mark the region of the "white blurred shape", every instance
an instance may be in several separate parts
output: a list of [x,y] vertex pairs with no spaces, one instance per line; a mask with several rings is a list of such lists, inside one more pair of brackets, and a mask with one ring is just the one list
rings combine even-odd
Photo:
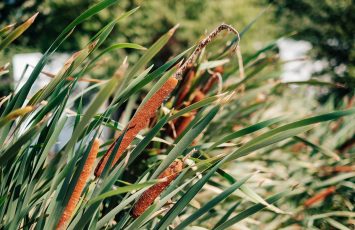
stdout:
[[[20,89],[28,79],[34,67],[39,61],[42,56],[42,53],[24,53],[22,54],[18,54],[14,55],[12,62],[13,66],[13,76],[15,83],[17,92]],[[69,55],[64,53],[55,53],[51,58],[47,65],[44,67],[43,71],[50,72],[48,73],[56,74],[64,64],[67,59],[68,59]],[[50,78],[44,75],[45,74],[40,74],[39,78],[35,81],[31,89],[30,95],[37,91],[44,86],[50,82]],[[26,66],[28,66],[26,72],[24,73]]]
[[282,67],[283,69],[281,77],[282,82],[305,81],[309,79],[314,71],[314,67],[312,62],[308,60],[301,60],[308,55],[307,53],[312,47],[310,43],[305,41],[297,41],[290,39],[281,39],[278,43],[280,59],[285,62]]

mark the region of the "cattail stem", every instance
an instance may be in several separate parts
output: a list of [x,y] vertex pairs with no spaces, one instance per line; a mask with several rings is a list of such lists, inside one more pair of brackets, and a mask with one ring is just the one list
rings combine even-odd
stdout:
[[223,67],[221,66],[217,67],[216,67],[212,75],[207,82],[201,91],[206,94],[208,93],[216,82],[218,82],[218,74],[223,74]]
[[189,92],[191,88],[193,80],[195,76],[195,71],[191,70],[192,71],[189,71],[187,75],[182,84],[182,87],[180,93],[179,93],[177,98],[176,105],[178,107],[182,104],[185,98]]
[[[176,121],[177,122],[173,125],[176,127],[176,135],[179,136],[181,135],[195,117],[196,113],[196,111],[192,111],[188,116],[182,117]],[[192,104],[200,101],[204,99],[205,98],[205,94],[199,90],[198,90],[194,93],[193,97],[194,96],[190,103],[188,104]]]
[[[116,164],[122,154],[127,148],[141,130],[147,127],[151,118],[154,117],[157,110],[163,102],[171,93],[175,88],[178,82],[177,78],[170,77],[163,85],[136,113],[127,126],[127,130],[121,142],[114,159],[112,165]],[[95,176],[99,177],[102,173],[111,153],[113,149],[112,145],[101,160],[98,166],[95,171]]]
[[169,167],[160,174],[158,178],[161,179],[167,179],[163,182],[161,182],[154,185],[144,192],[135,204],[130,215],[134,218],[136,218],[143,214],[144,212],[154,201],[163,191],[165,188],[169,186],[171,182],[175,179],[183,168],[183,162],[180,160],[175,160]]
[[100,143],[98,139],[95,139],[92,146],[84,165],[83,169],[80,175],[69,200],[57,225],[56,229],[59,230],[65,229],[73,214],[77,204],[79,202],[81,194],[85,186],[87,181],[89,178],[95,162],[97,154],[99,150]]

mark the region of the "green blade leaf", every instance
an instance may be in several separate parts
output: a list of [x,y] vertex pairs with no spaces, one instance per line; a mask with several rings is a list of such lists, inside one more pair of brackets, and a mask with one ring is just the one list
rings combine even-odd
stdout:
[[174,27],[165,34],[148,49],[147,51],[138,61],[132,68],[131,70],[128,74],[127,79],[129,80],[136,75],[139,71],[145,67],[148,63],[161,49],[169,40],[173,35],[177,27]]
[[[215,230],[221,230],[225,229],[242,220],[248,217],[265,208],[266,206],[262,204],[257,204],[243,211],[237,215],[233,217],[227,221],[215,228]],[[270,204],[274,203],[283,197],[288,193],[286,192],[281,192],[265,200]]]
[[112,196],[118,195],[124,193],[130,192],[136,190],[137,190],[148,187],[148,186],[156,184],[159,181],[157,180],[153,180],[143,183],[133,184],[128,186],[120,187],[116,189],[102,194],[92,199],[90,199],[89,203],[86,205],[90,205],[97,202],[105,199]]
[[252,175],[250,175],[233,184],[233,185],[228,188],[208,202],[202,207],[197,211],[191,215],[187,218],[174,229],[176,230],[180,230],[185,228],[191,223],[207,212],[215,206],[225,199],[247,181],[251,176]]
[[24,32],[30,27],[36,18],[38,14],[37,12],[36,14],[35,14],[25,22],[21,25],[19,26],[7,35],[4,39],[0,41],[0,50],[2,50],[5,48],[12,42],[16,39]]

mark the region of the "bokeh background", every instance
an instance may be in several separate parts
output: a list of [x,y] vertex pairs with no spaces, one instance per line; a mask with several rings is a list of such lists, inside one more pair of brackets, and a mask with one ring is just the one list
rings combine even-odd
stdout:
[[[140,10],[125,20],[116,28],[107,40],[106,45],[118,42],[132,42],[147,46],[153,43],[156,39],[175,25],[180,24],[178,32],[164,49],[154,60],[156,66],[161,65],[174,54],[178,53],[196,43],[205,33],[223,22],[233,25],[241,31],[256,20],[249,30],[242,38],[241,45],[244,54],[253,53],[267,44],[283,36],[289,37],[278,44],[281,58],[286,59],[301,59],[284,66],[283,77],[292,80],[304,80],[310,77],[320,77],[331,80],[337,83],[348,85],[347,89],[334,89],[330,92],[322,92],[320,99],[324,102],[333,94],[336,100],[352,93],[354,86],[354,65],[355,61],[354,46],[355,17],[353,12],[355,7],[352,0],[326,1],[302,0],[301,1],[283,0],[268,1],[262,0],[237,1],[231,0],[213,0],[209,1],[199,0],[153,0],[149,1],[135,0],[121,0],[119,4],[111,7],[98,14],[94,19],[80,25],[72,39],[66,41],[57,52],[64,53],[71,53],[83,48],[93,34],[114,17],[127,10],[139,6]],[[41,53],[45,51],[60,32],[70,21],[96,1],[70,0],[53,0],[49,1],[23,0],[5,0],[0,3],[0,21],[2,25],[23,21],[35,13],[40,12],[36,21],[26,33],[1,55],[1,60],[7,60],[15,54]],[[122,57],[130,50],[121,50],[104,58],[105,69],[94,73],[99,78],[104,78],[113,72],[116,59]],[[1,78],[0,95],[6,95],[13,87],[12,76]],[[139,55],[135,53],[129,56],[133,61]],[[18,75],[23,71],[19,69],[14,72]],[[61,64],[66,58],[62,58],[57,60]],[[60,67],[55,66],[50,69],[56,70]],[[20,63],[27,62],[20,59]]]

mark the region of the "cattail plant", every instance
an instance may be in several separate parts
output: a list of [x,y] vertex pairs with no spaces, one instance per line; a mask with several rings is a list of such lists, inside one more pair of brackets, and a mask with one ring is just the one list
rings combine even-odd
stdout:
[[[162,102],[166,99],[175,88],[178,82],[177,78],[171,77],[164,84],[136,113],[132,119],[127,126],[127,130],[121,142],[113,161],[113,166],[117,162],[122,154],[134,139],[139,132],[143,129],[147,127],[151,118],[154,117],[156,111],[160,106]],[[106,164],[112,151],[114,143],[101,160],[95,171],[95,176],[99,177],[103,171]]]
[[[179,54],[160,66],[146,68],[171,38],[175,28],[162,36],[128,69],[129,57],[118,57],[126,60],[110,79],[95,79],[106,64],[97,69],[98,58],[116,49],[128,49],[143,50],[141,45],[129,43],[106,44],[107,39],[117,23],[134,13],[137,9],[126,12],[103,26],[84,48],[73,55],[56,75],[42,71],[54,54],[81,27],[82,23],[113,4],[117,0],[100,0],[66,27],[43,55],[39,62],[29,70],[28,80],[0,100],[0,229],[168,229],[171,225],[177,230],[185,229],[192,225],[209,229],[225,229],[232,226],[242,229],[277,229],[293,227],[294,223],[303,228],[334,228],[347,229],[353,220],[352,197],[354,170],[351,154],[353,150],[353,110],[352,98],[343,106],[344,110],[330,112],[331,106],[322,107],[310,102],[309,93],[303,95],[301,88],[309,83],[305,82],[296,90],[288,90],[288,85],[278,81],[280,66],[271,67],[278,59],[276,41],[266,46],[242,60],[238,32],[232,27],[223,23],[197,44],[195,49],[185,62],[181,61],[187,51]],[[94,173],[100,179],[88,184],[99,148],[99,141],[95,139],[85,153],[85,159],[79,157],[85,141],[103,128],[121,131],[120,137],[105,141],[104,146],[110,146],[104,153]],[[9,46],[34,20],[35,16],[23,24],[0,28],[0,50]],[[201,51],[224,29],[237,35],[231,41],[216,41],[216,46],[200,55]],[[50,78],[50,83],[37,90],[33,87],[43,73]],[[156,83],[132,117],[136,102],[148,87]],[[336,201],[312,208],[335,193],[339,194]],[[111,119],[116,111],[120,111],[126,127]],[[311,80],[312,88],[334,86],[330,83]],[[0,75],[9,74],[14,69],[1,62]],[[256,168],[263,172],[254,176],[255,183],[245,183]],[[329,128],[329,122],[322,126],[315,124],[338,120],[333,133]],[[285,115],[302,116],[294,122],[278,117]],[[281,210],[274,203],[283,197],[291,202],[285,202]],[[100,176],[104,169],[112,169],[117,165],[124,166],[110,171],[107,177]],[[231,47],[236,48],[236,58],[226,58]],[[76,90],[81,82],[91,83],[85,90]],[[168,106],[159,113],[159,107],[171,96]],[[132,151],[127,151],[134,139],[138,143]],[[243,35],[252,27],[253,22],[243,29]],[[168,124],[175,131],[175,136],[170,136]],[[337,154],[341,158],[336,161],[328,156]],[[149,131],[140,137],[139,133],[148,127]],[[126,162],[119,162],[126,150]],[[317,191],[310,196],[305,191],[311,190]],[[292,193],[282,191],[288,188],[293,188]],[[64,133],[68,141],[63,142],[61,138]],[[308,117],[315,111],[322,114]],[[83,198],[86,186],[90,188]],[[298,215],[281,215],[290,212]],[[101,51],[103,43],[108,46]],[[198,145],[193,144],[200,137]],[[268,209],[266,216],[262,209]],[[174,200],[167,205],[166,200]],[[74,128],[69,132],[67,126]],[[147,164],[157,166],[148,168]],[[251,219],[252,214],[258,221]],[[241,221],[246,218],[253,221]]]
[[91,149],[85,162],[84,166],[72,193],[65,208],[59,221],[56,228],[58,230],[65,229],[68,223],[72,217],[74,213],[74,211],[80,199],[81,194],[91,174],[96,158],[97,154],[99,150],[100,143],[99,139],[96,138],[93,142]]
[[[213,40],[221,31],[226,30],[230,31],[236,34],[239,34],[234,28],[230,26],[225,24],[221,24],[204,39],[198,44],[196,48],[184,64],[179,67],[174,76],[170,77],[156,93],[139,109],[131,120],[126,128],[126,132],[124,136],[117,152],[114,158],[112,165],[116,164],[122,154],[134,139],[139,132],[143,129],[147,127],[151,118],[153,118],[157,110],[160,106],[163,101],[170,95],[175,88],[178,82],[182,77],[188,66],[190,66],[195,58],[207,44]],[[108,160],[113,148],[112,149],[112,145],[107,152],[101,160],[99,164],[95,170],[95,176],[99,177],[102,173]]]
[[216,82],[218,82],[218,76],[222,74],[223,74],[224,69],[223,66],[219,66],[215,68],[212,74],[205,85],[202,89],[202,92],[206,94],[207,93],[208,93]]
[[[195,90],[192,94],[190,100],[184,103],[185,106],[192,105],[190,104],[196,103],[204,99],[215,83],[218,82],[218,75],[223,74],[223,66],[219,66],[215,68],[213,73],[208,80],[206,84],[202,87]],[[174,130],[169,133],[175,138],[181,135],[188,126],[193,119],[194,119],[197,112],[196,109],[188,114],[182,117],[177,119],[173,122],[173,126]],[[184,100],[190,90],[193,79],[195,76],[195,72],[191,69],[185,81],[185,85],[183,85],[182,89],[179,94],[176,104],[177,107],[181,107]]]
[[177,159],[165,170],[158,176],[158,179],[165,179],[165,181],[157,183],[151,187],[143,193],[135,204],[131,212],[132,217],[135,218],[139,217],[154,201],[164,190],[165,188],[169,186],[172,181],[179,175],[179,173],[183,168],[183,163],[181,160]]

